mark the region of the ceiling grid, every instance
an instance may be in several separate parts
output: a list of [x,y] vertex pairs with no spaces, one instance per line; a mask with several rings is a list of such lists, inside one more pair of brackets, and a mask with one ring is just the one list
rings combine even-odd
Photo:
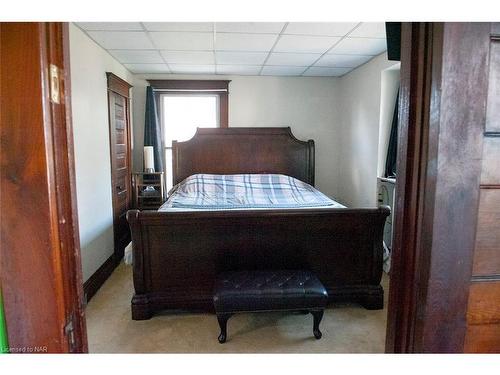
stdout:
[[77,26],[133,73],[210,74],[296,76],[341,76],[362,65],[386,50],[385,27],[383,23],[271,22],[94,22],[78,22]]

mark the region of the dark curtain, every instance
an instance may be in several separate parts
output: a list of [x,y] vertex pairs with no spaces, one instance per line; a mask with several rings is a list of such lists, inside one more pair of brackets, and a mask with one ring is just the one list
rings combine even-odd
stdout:
[[155,171],[160,172],[164,171],[163,166],[163,151],[162,132],[161,125],[158,120],[156,104],[153,88],[148,85],[146,93],[145,127],[144,130],[144,146],[153,146],[154,152]]
[[398,109],[399,93],[399,89],[396,97],[396,101],[394,110],[392,123],[387,155],[385,169],[385,177],[396,177],[397,148],[398,128]]

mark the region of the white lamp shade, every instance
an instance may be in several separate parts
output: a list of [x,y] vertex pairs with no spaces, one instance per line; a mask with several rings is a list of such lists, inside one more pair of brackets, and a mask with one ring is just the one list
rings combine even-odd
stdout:
[[154,153],[153,146],[144,146],[144,166],[145,170],[154,170]]

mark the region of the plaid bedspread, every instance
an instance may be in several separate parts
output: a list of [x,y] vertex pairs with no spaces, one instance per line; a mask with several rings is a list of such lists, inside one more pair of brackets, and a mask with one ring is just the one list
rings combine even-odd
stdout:
[[285,175],[273,174],[249,174],[227,175],[195,174],[189,177],[179,184],[174,192],[160,210],[171,208],[224,210],[229,209],[254,208],[283,208],[326,207],[344,207],[309,185],[299,180]]

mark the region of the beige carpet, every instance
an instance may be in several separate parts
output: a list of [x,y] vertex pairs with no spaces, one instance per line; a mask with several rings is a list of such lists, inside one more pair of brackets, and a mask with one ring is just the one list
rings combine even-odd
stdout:
[[[131,267],[121,264],[89,303],[86,310],[89,348],[90,353],[382,353],[384,348],[386,321],[386,310],[368,311],[356,305],[340,305],[327,309],[321,324],[323,339],[315,340],[312,334],[312,315],[276,313],[239,314],[232,317],[228,324],[228,342],[221,345],[217,340],[219,330],[215,315],[198,313],[168,314],[158,315],[147,321],[132,321],[130,310],[130,302],[133,291]],[[388,277],[384,275],[383,284],[387,300],[388,293]]]

